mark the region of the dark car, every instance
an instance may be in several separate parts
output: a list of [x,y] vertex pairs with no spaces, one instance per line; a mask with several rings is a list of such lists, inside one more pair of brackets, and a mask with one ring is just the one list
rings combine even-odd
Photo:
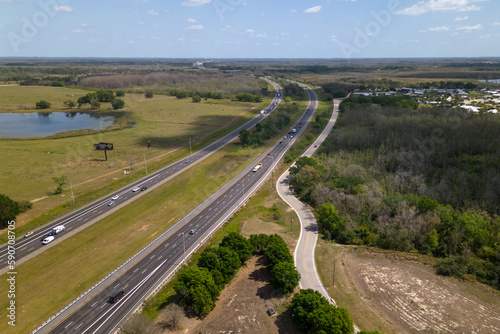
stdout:
[[194,235],[192,234],[196,233],[197,229],[193,229],[191,230],[190,230],[189,234]]
[[143,186],[141,189],[141,191],[143,191],[147,189],[148,187],[147,186]]
[[108,302],[111,303],[115,303],[124,296],[124,291],[114,291],[110,296]]

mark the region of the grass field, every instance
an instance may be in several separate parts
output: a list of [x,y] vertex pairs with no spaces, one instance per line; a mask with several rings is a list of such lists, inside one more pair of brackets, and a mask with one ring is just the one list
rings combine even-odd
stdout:
[[[160,187],[100,221],[74,236],[47,250],[43,255],[27,261],[18,267],[16,303],[19,305],[16,329],[11,328],[4,322],[0,322],[0,333],[14,333],[27,332],[35,328],[106,275],[120,264],[130,257],[183,217],[245,167],[256,155],[255,150],[248,150],[243,154],[237,145],[230,145],[222,151],[216,153],[201,163],[199,169],[191,169]],[[6,311],[7,294],[0,296],[0,303]],[[0,315],[5,317],[6,312],[1,310]],[[2,275],[0,279],[6,280],[6,276]]]
[[[248,149],[242,150],[239,145],[233,144],[200,163],[199,167],[188,171],[130,205],[105,218],[69,239],[47,250],[44,255],[28,261],[18,267],[16,302],[20,305],[18,309],[18,326],[14,332],[4,323],[0,323],[0,332],[6,333],[32,330],[95,283],[184,216],[253,160],[265,147],[256,150]],[[280,211],[260,207],[257,214],[267,219],[276,216]],[[7,300],[5,296],[0,298],[0,305],[6,306]],[[280,227],[286,230],[288,226]]]
[[[222,135],[251,118],[263,105],[225,101],[193,103],[189,100],[179,100],[174,97],[158,96],[148,100],[139,94],[127,94],[124,98],[127,110],[120,111],[135,122],[135,127],[90,135],[65,138],[54,140],[38,140],[0,141],[0,150],[2,154],[2,167],[0,171],[0,182],[2,186],[2,192],[17,201],[25,200],[34,201],[34,208],[18,217],[17,228],[21,227],[27,222],[39,217],[71,200],[69,181],[71,181],[75,197],[87,198],[93,193],[105,186],[133,180],[139,171],[144,173],[146,162],[150,171],[155,167],[189,153],[189,138],[195,151],[216,137]],[[42,98],[51,102],[54,108],[61,108],[66,99],[76,99],[88,92],[73,89],[49,87],[18,86],[14,87],[0,87],[1,111],[16,111],[17,105],[30,97],[30,104]],[[99,142],[114,142],[115,151],[108,152],[108,162],[104,161],[104,153],[93,150],[93,144]],[[50,194],[56,187],[53,177],[65,176],[68,181],[63,194],[55,196]],[[124,175],[123,170],[132,164],[132,176]],[[146,149],[148,140],[152,140],[152,148]],[[74,98],[68,98],[67,95],[74,95]]]

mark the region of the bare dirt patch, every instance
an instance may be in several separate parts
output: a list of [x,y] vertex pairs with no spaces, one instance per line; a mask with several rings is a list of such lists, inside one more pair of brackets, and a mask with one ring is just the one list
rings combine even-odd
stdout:
[[500,293],[490,288],[477,283],[465,282],[456,279],[435,275],[433,267],[415,261],[407,260],[402,256],[396,260],[394,253],[388,253],[360,248],[353,248],[343,253],[342,259],[352,279],[356,289],[368,307],[376,309],[385,318],[397,326],[397,332],[410,333],[500,333]]
[[[285,311],[291,296],[282,296],[269,286],[270,275],[265,266],[262,257],[252,257],[245,267],[241,268],[238,274],[222,293],[215,308],[203,321],[198,319],[185,319],[181,322],[184,329],[181,333],[202,333],[206,334],[225,333],[300,333],[294,327]],[[267,311],[271,305],[279,314],[271,317]]]

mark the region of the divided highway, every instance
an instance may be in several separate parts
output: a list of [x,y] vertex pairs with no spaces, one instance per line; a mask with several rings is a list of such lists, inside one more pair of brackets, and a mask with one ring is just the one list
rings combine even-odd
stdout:
[[[70,236],[96,222],[146,193],[151,189],[160,185],[191,167],[225,146],[238,137],[240,131],[244,129],[250,129],[263,119],[260,114],[251,120],[215,142],[185,158],[151,174],[105,197],[100,199],[34,231],[30,236],[18,238],[15,244],[15,248],[16,266],[30,258],[42,252],[49,247]],[[275,110],[282,100],[282,92],[279,85],[267,79],[263,79],[275,87],[275,96],[273,100],[264,111],[266,115]],[[7,264],[9,249],[7,245],[3,245],[0,249],[0,274],[6,273],[8,269]],[[55,240],[47,245],[43,245],[42,241],[47,234],[51,232],[54,227],[61,225],[65,226],[65,231],[55,236]],[[135,187],[149,187],[145,191],[132,191]],[[113,197],[119,196],[112,205],[109,205]]]
[[[269,175],[297,138],[287,136],[267,152],[263,154],[251,165],[200,206],[127,262],[115,272],[35,331],[39,333],[113,333],[118,327],[131,313],[140,308],[143,301],[165,283],[189,257],[196,250],[236,211],[243,205],[247,198],[253,194]],[[317,107],[317,96],[312,90],[308,89],[310,101],[306,111],[295,125],[297,136],[301,133],[312,118]],[[116,290],[123,290],[125,294],[121,300],[114,304],[108,303],[109,295]],[[258,163],[263,165],[256,172],[252,171]]]

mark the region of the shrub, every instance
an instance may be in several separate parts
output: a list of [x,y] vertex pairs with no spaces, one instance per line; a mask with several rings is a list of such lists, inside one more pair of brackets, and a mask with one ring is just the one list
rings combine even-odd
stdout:
[[51,103],[50,103],[46,101],[42,100],[38,102],[36,102],[36,108],[41,109],[47,109],[51,107]]

